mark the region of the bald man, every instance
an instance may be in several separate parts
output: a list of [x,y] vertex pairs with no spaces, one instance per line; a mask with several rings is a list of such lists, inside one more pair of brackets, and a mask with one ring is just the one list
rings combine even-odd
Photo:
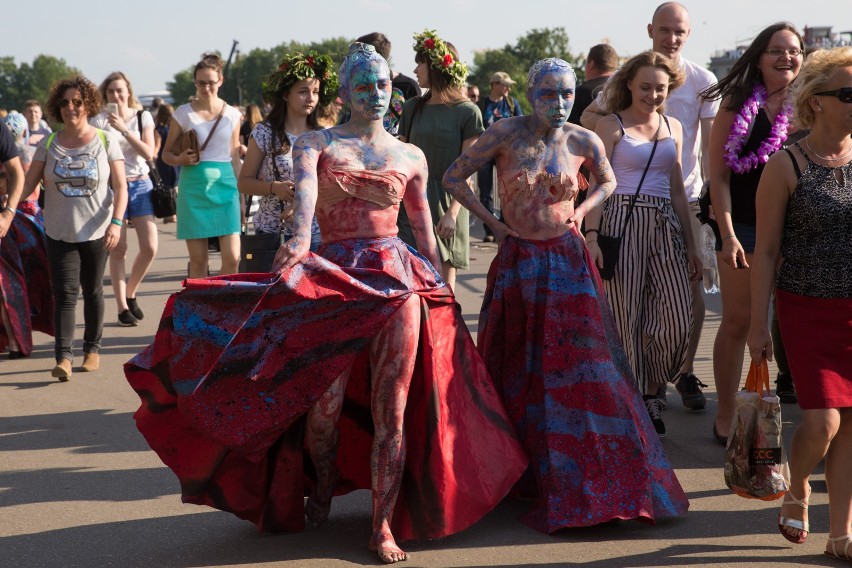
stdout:
[[[648,34],[652,41],[652,50],[674,59],[684,72],[686,79],[684,85],[673,91],[666,104],[665,113],[676,118],[683,124],[682,163],[685,187],[690,207],[690,216],[695,242],[704,243],[702,227],[696,216],[698,209],[697,201],[703,184],[702,171],[708,172],[709,144],[711,126],[719,107],[719,101],[706,102],[697,94],[715,83],[717,79],[709,70],[682,57],[681,52],[691,32],[689,14],[684,6],[676,2],[667,2],[658,6],[647,29]],[[702,282],[692,282],[693,327],[685,361],[675,385],[687,409],[698,410],[705,408],[706,400],[700,389],[705,386],[693,373],[694,360],[703,326],[705,309]],[[599,119],[609,113],[603,110],[606,106],[600,94],[597,99],[588,106],[580,118],[582,126],[594,131]],[[701,164],[697,161],[700,154]]]

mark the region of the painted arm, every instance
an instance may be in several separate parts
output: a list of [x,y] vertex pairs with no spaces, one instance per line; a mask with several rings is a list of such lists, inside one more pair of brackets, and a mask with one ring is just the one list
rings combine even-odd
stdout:
[[673,209],[681,225],[681,233],[686,245],[689,268],[689,280],[698,281],[703,277],[703,264],[694,237],[689,217],[690,213],[687,195],[683,181],[681,155],[682,142],[683,138],[681,123],[670,116],[669,121],[672,136],[675,140],[676,146],[676,162],[670,172],[670,196]]
[[764,357],[771,362],[773,356],[773,347],[768,325],[770,297],[775,283],[777,263],[779,258],[786,211],[790,195],[795,189],[797,182],[796,174],[788,155],[784,152],[778,152],[770,158],[761,175],[756,197],[757,231],[751,278],[751,310],[750,327],[747,342],[752,359],[757,363]]
[[[445,239],[449,239],[453,237],[455,233],[457,216],[463,204],[459,202],[454,197],[448,209],[438,222],[435,228],[438,236]],[[478,136],[465,139],[462,145],[462,154],[473,146],[476,141],[480,138]]]
[[417,156],[414,168],[414,173],[410,178],[403,199],[403,203],[411,225],[417,245],[418,251],[430,261],[435,269],[441,271],[441,261],[436,239],[432,226],[432,221],[430,209],[426,196],[426,184],[428,177],[428,170],[425,157],[419,149],[412,147],[416,150]]
[[[598,121],[595,134],[599,140],[603,150],[602,162],[600,156],[597,164],[590,164],[594,167],[589,169],[593,173],[597,170],[602,170],[601,175],[606,177],[612,184],[604,189],[604,195],[595,195],[595,202],[591,202],[585,213],[586,238],[586,245],[590,255],[600,269],[603,265],[603,257],[597,242],[602,223],[603,208],[601,204],[615,190],[616,182],[610,164],[614,146],[621,139],[621,129],[615,117],[607,116]],[[590,201],[593,197],[594,190],[590,189],[586,200],[580,207]],[[596,176],[595,181],[599,183]],[[593,189],[597,190],[597,186]]]
[[735,112],[727,110],[727,100],[722,102],[722,107],[716,117],[712,126],[709,151],[710,175],[710,191],[713,215],[718,226],[722,239],[722,245],[721,260],[733,268],[737,268],[739,263],[743,268],[748,268],[745,251],[736,237],[731,216],[731,201],[730,186],[731,170],[724,161],[724,147],[735,117]]
[[273,264],[272,272],[284,270],[291,267],[298,263],[308,252],[310,247],[312,221],[314,214],[318,193],[318,161],[325,147],[325,143],[322,137],[322,132],[308,132],[299,137],[293,147],[293,155],[294,177],[296,188],[294,204],[294,236],[278,249]]
[[482,205],[470,187],[467,181],[471,176],[493,160],[499,152],[504,137],[502,131],[506,128],[497,122],[480,136],[476,144],[467,147],[444,174],[442,182],[447,191],[454,197],[454,203],[458,203],[466,208],[484,222],[492,231],[500,244],[507,235],[518,237],[517,233],[501,222],[486,208]]
[[20,158],[16,156],[3,163],[3,167],[6,173],[7,179],[7,195],[6,206],[13,210],[5,209],[0,213],[0,238],[4,238],[15,216],[14,209],[16,209],[24,186],[24,173]]
[[575,209],[574,213],[569,220],[569,225],[581,226],[584,218],[592,210],[600,211],[599,205],[612,194],[616,186],[616,182],[609,161],[606,148],[601,138],[595,133],[580,131],[580,145],[581,155],[585,156],[584,165],[591,173],[595,183],[589,190],[583,203]]

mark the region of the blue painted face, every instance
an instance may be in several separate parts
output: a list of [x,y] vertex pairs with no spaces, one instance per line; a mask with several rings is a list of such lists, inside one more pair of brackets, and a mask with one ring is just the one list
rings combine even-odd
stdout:
[[349,92],[352,114],[361,116],[369,120],[382,120],[390,102],[392,87],[389,69],[384,62],[373,59],[356,61],[350,71]]
[[556,69],[542,72],[535,83],[530,97],[534,114],[542,121],[549,124],[551,128],[561,128],[566,123],[574,103],[574,94],[576,83],[574,75],[568,70]]

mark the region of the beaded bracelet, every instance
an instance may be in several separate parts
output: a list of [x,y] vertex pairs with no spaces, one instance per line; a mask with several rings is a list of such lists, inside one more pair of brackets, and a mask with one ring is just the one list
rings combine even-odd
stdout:
[[123,221],[120,219],[116,218],[112,218],[110,222],[110,223],[115,225],[119,227],[122,227],[123,225]]
[[589,234],[592,233],[598,233],[599,235],[600,231],[597,229],[589,229],[585,231],[584,236]]
[[269,185],[269,193],[270,195],[274,195],[273,188],[273,181],[271,181]]

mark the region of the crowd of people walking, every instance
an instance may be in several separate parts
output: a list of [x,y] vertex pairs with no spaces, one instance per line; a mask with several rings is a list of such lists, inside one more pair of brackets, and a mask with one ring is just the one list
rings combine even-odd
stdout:
[[[671,382],[688,411],[708,406],[693,365],[704,320],[704,224],[713,228],[722,296],[722,319],[712,352],[717,401],[711,437],[727,443],[747,350],[755,362],[781,355],[776,395],[803,408],[790,453],[791,483],[777,520],[782,537],[799,544],[807,539],[811,473],[825,459],[830,509],[826,555],[852,561],[852,193],[852,47],[808,51],[800,32],[787,21],[764,27],[725,77],[718,78],[680,54],[691,32],[688,10],[676,1],[660,4],[647,27],[652,48],[620,63],[610,45],[591,48],[582,85],[568,62],[552,57],[534,63],[523,83],[496,71],[487,93],[467,83],[468,70],[454,45],[432,29],[414,35],[413,79],[389,68],[390,42],[378,32],[354,41],[337,73],[330,56],[288,52],[266,78],[262,107],[250,104],[245,115],[217,95],[225,76],[220,57],[206,54],[194,67],[195,97],[175,110],[163,103],[154,115],[140,106],[127,75],[114,71],[97,86],[80,76],[57,82],[44,105],[58,132],[43,122],[40,102],[30,101],[0,129],[0,295],[0,345],[13,358],[30,356],[33,329],[55,335],[55,378],[67,382],[73,371],[76,302],[82,288],[84,304],[83,371],[98,371],[104,316],[103,280],[108,261],[119,325],[133,326],[145,317],[136,299],[158,250],[150,170],[177,188],[176,234],[187,246],[190,280],[168,300],[154,343],[125,365],[127,378],[142,400],[136,423],[151,446],[180,479],[184,501],[225,509],[265,530],[296,530],[326,521],[334,496],[358,488],[372,489],[373,519],[368,547],[388,564],[408,558],[397,541],[450,535],[475,523],[508,495],[531,500],[520,520],[543,533],[631,518],[649,521],[686,514],[689,502],[665,453],[667,391]],[[483,222],[485,242],[496,242],[474,344],[454,300],[457,272],[470,266],[470,213]],[[135,229],[139,252],[126,273],[128,228]],[[219,276],[208,276],[211,238],[222,256]],[[532,110],[526,117],[510,90],[519,83]],[[241,232],[250,223],[256,232],[241,253]],[[254,196],[261,200],[249,223]]]

